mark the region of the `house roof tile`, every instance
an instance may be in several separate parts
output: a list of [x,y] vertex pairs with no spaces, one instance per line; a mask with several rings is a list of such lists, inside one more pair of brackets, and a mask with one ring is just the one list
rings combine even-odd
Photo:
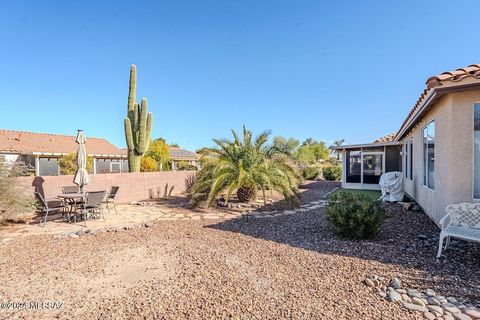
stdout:
[[[57,153],[64,154],[76,151],[78,144],[75,142],[76,136],[70,136],[57,134],[37,133],[20,131],[6,130],[0,129],[0,152],[28,154],[37,153]],[[86,148],[89,155],[124,155],[125,153],[115,146],[103,138],[87,138]]]
[[372,143],[381,143],[390,142],[394,141],[396,133],[392,133],[377,139]]
[[408,126],[411,121],[420,109],[423,104],[428,96],[437,88],[449,84],[454,84],[460,82],[465,79],[469,78],[471,79],[480,80],[480,64],[471,64],[469,66],[450,71],[447,71],[437,75],[429,77],[426,82],[426,88],[422,92],[420,96],[402,124],[402,125],[396,134],[394,139],[400,139],[399,135],[404,127]]

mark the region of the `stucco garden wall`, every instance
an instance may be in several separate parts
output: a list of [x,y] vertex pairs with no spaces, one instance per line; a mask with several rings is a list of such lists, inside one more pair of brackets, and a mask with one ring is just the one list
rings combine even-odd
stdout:
[[[448,94],[440,99],[402,141],[413,138],[413,180],[405,179],[405,191],[414,198],[429,216],[437,223],[445,215],[444,210],[447,205],[454,203],[474,201],[473,196],[473,109],[474,103],[480,103],[480,89]],[[423,174],[424,170],[423,159],[423,129],[431,120],[435,120],[435,189],[432,190],[423,185]]]
[[[171,189],[171,195],[177,195],[183,193],[185,189],[185,179],[192,171],[170,171],[168,172],[134,173],[100,174],[90,175],[90,183],[86,186],[85,191],[91,191],[104,190],[109,191],[111,186],[120,186],[117,196],[117,202],[120,203],[149,199],[152,193],[155,197],[164,195],[165,188],[168,184],[168,193]],[[61,193],[61,187],[66,186],[73,185],[73,175],[64,175],[62,176],[24,177],[19,178],[22,183],[32,192],[39,190],[46,198],[51,198]]]

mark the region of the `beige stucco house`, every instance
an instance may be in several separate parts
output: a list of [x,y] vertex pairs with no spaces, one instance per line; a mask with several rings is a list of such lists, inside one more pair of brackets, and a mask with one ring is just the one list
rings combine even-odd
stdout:
[[343,153],[343,173],[342,186],[348,188],[379,189],[378,180],[382,173],[392,171],[403,171],[405,192],[419,204],[436,223],[444,216],[446,206],[453,203],[480,201],[480,63],[428,78],[426,87],[398,131],[385,139],[372,144],[343,146],[336,148]]

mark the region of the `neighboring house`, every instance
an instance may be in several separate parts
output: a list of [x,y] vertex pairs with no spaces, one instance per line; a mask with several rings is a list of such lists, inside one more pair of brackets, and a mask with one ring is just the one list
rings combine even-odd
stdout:
[[181,148],[179,147],[175,147],[169,146],[169,153],[171,166],[172,170],[177,170],[177,167],[178,169],[180,163],[186,163],[195,166],[198,170],[200,167],[200,155],[194,152],[189,151]]
[[428,78],[426,87],[398,131],[387,138],[371,144],[336,147],[343,152],[343,174],[342,185],[347,188],[379,189],[378,178],[384,172],[403,171],[405,192],[415,200],[437,224],[444,215],[446,206],[453,203],[474,202],[480,200],[480,63]]
[[[38,176],[43,176],[60,175],[60,170],[58,162],[60,157],[69,153],[76,152],[78,145],[75,141],[76,136],[27,132],[0,129],[0,161],[12,165],[16,163],[23,164],[34,172]],[[94,173],[111,173],[128,172],[128,163],[126,154],[105,139],[87,137],[86,149],[89,156],[93,157],[94,163]]]
[[[169,161],[171,170],[178,170],[180,163],[184,163],[189,164],[194,166],[198,169],[200,169],[200,155],[194,152],[184,149],[177,147],[168,146],[169,150]],[[120,150],[127,155],[127,150],[128,149],[124,148]]]

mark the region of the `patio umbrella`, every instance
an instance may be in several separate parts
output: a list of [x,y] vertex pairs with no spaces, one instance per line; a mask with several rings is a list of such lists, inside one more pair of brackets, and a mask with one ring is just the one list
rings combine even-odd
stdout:
[[78,130],[76,141],[78,143],[77,158],[76,157],[77,163],[77,170],[75,174],[73,182],[80,187],[81,192],[83,193],[83,187],[89,183],[89,178],[88,173],[86,169],[87,159],[87,155],[85,147],[86,140],[82,130]]

